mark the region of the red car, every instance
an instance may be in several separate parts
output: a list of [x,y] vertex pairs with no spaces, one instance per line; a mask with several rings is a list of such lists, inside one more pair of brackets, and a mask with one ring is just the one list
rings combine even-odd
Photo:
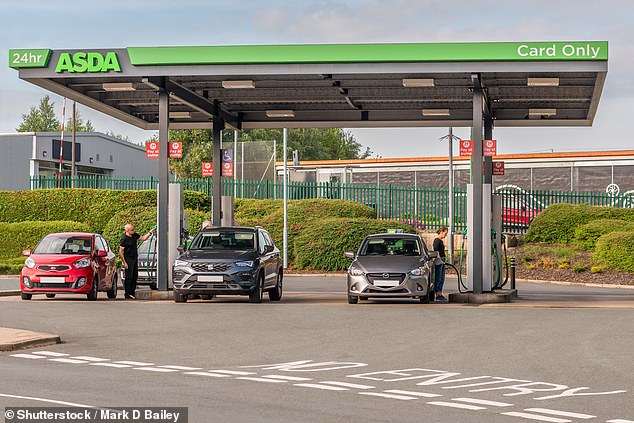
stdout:
[[108,246],[104,238],[98,234],[80,233],[58,233],[45,236],[37,245],[33,251],[25,250],[22,254],[28,256],[20,275],[20,284],[22,300],[30,300],[33,294],[45,293],[48,298],[54,298],[56,294],[85,294],[88,300],[96,300],[99,291],[106,291],[108,298],[116,298],[117,294],[118,274],[116,266],[115,255]]

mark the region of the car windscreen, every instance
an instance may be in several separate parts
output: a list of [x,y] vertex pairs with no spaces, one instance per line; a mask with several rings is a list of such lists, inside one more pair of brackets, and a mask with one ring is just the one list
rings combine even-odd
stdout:
[[192,250],[238,250],[243,251],[255,249],[255,232],[241,231],[205,231],[199,233],[193,240],[189,249]]
[[138,253],[141,254],[153,254],[157,252],[157,237],[153,236],[148,239],[147,240],[142,242],[140,246],[138,248]]
[[417,239],[409,237],[372,237],[365,240],[360,250],[359,256],[384,256],[388,255],[411,256],[417,256],[421,255],[421,245]]
[[33,252],[35,254],[90,254],[92,250],[92,239],[88,237],[53,235],[55,236],[47,236],[43,239],[42,239]]

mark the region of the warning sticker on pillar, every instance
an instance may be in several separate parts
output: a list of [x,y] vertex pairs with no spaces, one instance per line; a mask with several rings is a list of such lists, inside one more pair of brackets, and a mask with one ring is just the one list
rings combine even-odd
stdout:
[[146,142],[146,158],[151,159],[158,159],[159,157],[159,142],[155,142],[149,141],[150,142]]
[[497,144],[496,140],[483,140],[483,155],[486,156],[493,156],[497,155]]
[[182,142],[170,142],[169,145],[169,158],[182,158]]
[[473,154],[473,141],[471,140],[461,140],[460,143],[460,156],[472,156]]
[[222,149],[222,176],[227,177],[233,177],[233,149]]
[[209,177],[213,176],[213,163],[211,162],[203,162],[202,165],[202,177]]
[[492,162],[492,175],[497,176],[503,176],[505,167],[504,166],[504,162],[502,161],[494,161],[496,162]]

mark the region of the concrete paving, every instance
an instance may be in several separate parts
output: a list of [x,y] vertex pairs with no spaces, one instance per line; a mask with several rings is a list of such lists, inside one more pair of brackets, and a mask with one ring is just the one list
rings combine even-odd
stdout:
[[13,351],[21,349],[45,346],[60,343],[61,339],[59,335],[31,331],[19,329],[0,327],[0,351]]

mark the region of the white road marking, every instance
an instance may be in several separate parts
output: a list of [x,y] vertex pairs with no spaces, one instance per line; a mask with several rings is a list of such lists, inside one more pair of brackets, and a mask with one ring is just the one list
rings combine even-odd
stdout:
[[280,375],[264,375],[263,378],[280,379],[291,381],[309,381],[313,379],[309,378],[299,377]]
[[194,367],[190,367],[174,365],[162,365],[157,367],[162,368],[178,370],[187,370],[192,371],[197,370],[201,370],[201,368]]
[[439,394],[435,394],[420,392],[415,391],[395,390],[385,390],[384,392],[396,394],[409,395],[419,397],[424,397],[431,398],[440,397],[443,396]]
[[634,423],[634,421],[630,420],[618,419],[613,419],[615,420],[610,420],[606,422],[608,423]]
[[154,367],[136,367],[135,370],[141,370],[148,371],[165,373],[170,372],[176,372],[178,371],[173,369],[169,369]]
[[48,361],[52,361],[70,364],[85,364],[89,362],[83,360],[79,360],[67,358],[51,358],[53,359],[48,359]]
[[464,409],[477,411],[478,410],[484,410],[487,408],[485,407],[476,406],[472,405],[462,404],[448,402],[438,401],[432,401],[426,403],[428,404],[440,406],[447,407]]
[[81,404],[55,400],[48,399],[35,397],[22,396],[7,394],[0,393],[0,397],[29,400],[41,402],[45,402],[49,403],[69,406],[73,407],[96,408],[96,406]]
[[410,396],[399,395],[374,392],[358,392],[358,394],[362,395],[375,396],[385,398],[403,400],[414,400],[418,399],[418,398]]
[[130,365],[120,364],[105,362],[98,362],[96,363],[90,363],[90,365],[94,366],[98,366],[116,368],[128,368],[133,367]]
[[322,381],[318,383],[324,384],[340,386],[345,387],[357,389],[372,389],[376,388],[374,386],[357,384],[349,383],[334,381]]
[[220,370],[212,369],[211,372],[218,373],[222,373],[232,375],[244,376],[253,375],[257,374],[258,373],[241,371],[225,370]]
[[29,354],[14,354],[9,356],[19,358],[36,359],[43,359],[46,357],[42,356]]
[[125,364],[135,366],[151,366],[155,364],[153,363],[148,363],[132,361],[115,361],[115,363],[120,364]]
[[542,408],[530,408],[524,410],[527,411],[534,412],[538,413],[547,414],[565,417],[584,419],[589,419],[597,417],[595,416],[585,414],[575,413],[557,410],[548,409]]
[[111,361],[108,359],[95,357],[87,356],[76,356],[71,358],[75,359],[82,360],[93,362],[100,362]]
[[513,404],[494,401],[485,400],[470,398],[453,398],[452,401],[457,401],[470,403],[474,404],[478,404],[499,407],[507,407],[515,405]]
[[548,422],[555,423],[571,423],[572,421],[570,420],[545,416],[533,414],[517,412],[507,412],[505,413],[500,413],[503,415],[518,417],[535,420]]
[[273,383],[287,383],[287,381],[286,380],[272,379],[268,378],[248,377],[237,377],[236,379],[252,381],[264,382]]
[[332,386],[315,384],[303,383],[301,384],[294,384],[294,386],[319,389],[327,390],[340,391],[347,391],[348,389],[347,388]]
[[32,354],[47,356],[58,357],[70,356],[68,355],[70,354],[62,353],[47,351],[39,351],[37,352],[32,352]]
[[226,377],[230,377],[229,375],[221,374],[206,372],[186,372],[183,374],[194,375],[203,376],[221,378]]

